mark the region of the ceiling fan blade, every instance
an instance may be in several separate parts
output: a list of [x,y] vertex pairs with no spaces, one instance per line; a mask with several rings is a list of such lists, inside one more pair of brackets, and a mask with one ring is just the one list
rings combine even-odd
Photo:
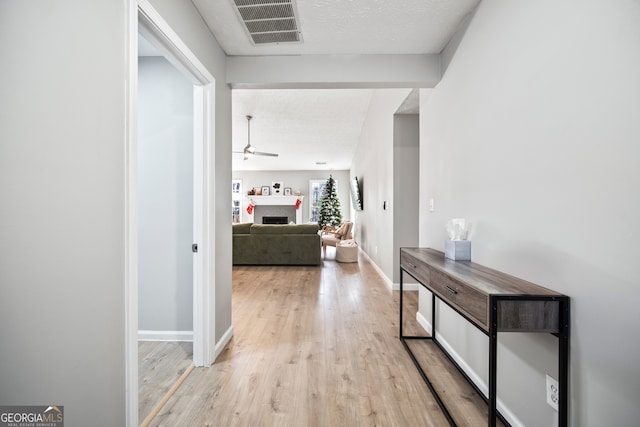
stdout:
[[248,115],[246,116],[247,122],[247,144],[244,148],[242,152],[232,151],[235,153],[244,154],[244,161],[256,155],[261,156],[278,157],[280,155],[273,153],[257,152],[250,142],[250,122],[253,116]]
[[255,155],[262,156],[278,157],[280,155],[275,153],[257,152],[252,153]]

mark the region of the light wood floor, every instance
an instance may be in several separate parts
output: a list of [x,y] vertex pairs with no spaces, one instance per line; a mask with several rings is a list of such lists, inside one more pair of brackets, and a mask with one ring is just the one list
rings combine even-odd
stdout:
[[[167,426],[446,426],[447,422],[398,339],[398,293],[390,291],[371,265],[362,255],[358,263],[341,264],[334,261],[330,250],[322,267],[233,267],[233,315],[234,337],[212,367],[195,369],[167,403],[150,425]],[[447,398],[464,414],[455,416],[459,425],[486,425],[486,406],[451,368],[435,362],[445,374],[439,387],[446,387]],[[425,333],[414,326],[416,299],[414,294],[409,300],[405,333]]]
[[138,412],[140,421],[144,420],[191,364],[193,360],[192,342],[174,342],[140,341],[138,345],[138,357],[139,401]]

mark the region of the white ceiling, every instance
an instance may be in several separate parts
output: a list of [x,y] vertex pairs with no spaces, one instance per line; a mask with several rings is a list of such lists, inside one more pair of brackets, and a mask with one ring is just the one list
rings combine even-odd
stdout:
[[228,55],[357,54],[435,54],[440,53],[463,19],[477,4],[480,0],[295,0],[303,43],[297,44],[253,45],[234,10],[233,0],[192,0],[221,46]]
[[[278,153],[279,157],[256,156],[244,161],[243,154],[233,154],[233,170],[342,170],[349,169],[371,98],[373,90],[362,89],[306,90],[284,89],[236,89],[232,91],[233,143],[233,151],[241,151],[247,143],[247,124],[246,115],[251,115],[251,143],[257,151],[274,153]],[[315,162],[326,162],[319,165]]]
[[[480,0],[295,0],[302,43],[254,45],[234,9],[233,0],[192,0],[226,54],[230,56],[238,55],[431,54],[440,53],[464,19]],[[247,128],[246,115],[252,115],[251,128],[251,143],[258,151],[279,153],[279,158],[255,157],[245,161],[241,154],[233,154],[233,170],[288,170],[349,169],[373,91],[349,89],[333,90],[233,89],[233,151],[241,151],[247,142]],[[405,112],[415,112],[418,97],[414,91],[404,107]],[[327,162],[317,166],[316,162]]]

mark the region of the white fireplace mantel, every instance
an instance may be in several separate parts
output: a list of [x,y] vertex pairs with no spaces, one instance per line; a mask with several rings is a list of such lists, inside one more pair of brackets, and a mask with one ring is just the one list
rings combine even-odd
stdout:
[[[251,203],[255,206],[261,205],[282,206],[295,206],[297,200],[300,200],[301,205],[304,199],[304,196],[262,196],[248,195],[247,200],[246,206]],[[296,223],[301,225],[302,221],[302,204],[296,211]],[[254,217],[253,214],[249,214],[249,219],[252,223]]]
[[253,201],[254,205],[274,205],[295,206],[296,201],[299,199],[303,202],[304,196],[247,196],[248,201]]

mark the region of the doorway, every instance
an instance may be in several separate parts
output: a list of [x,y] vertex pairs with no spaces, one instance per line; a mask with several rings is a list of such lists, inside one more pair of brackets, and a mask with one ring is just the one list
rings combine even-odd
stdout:
[[138,153],[137,159],[138,229],[138,363],[139,391],[138,412],[140,420],[146,419],[181,375],[192,364],[193,324],[193,262],[192,245],[195,237],[193,232],[194,194],[193,163],[193,84],[154,49],[140,35],[138,63]]
[[131,0],[129,4],[129,76],[127,138],[127,168],[125,177],[127,190],[127,215],[125,299],[126,311],[125,315],[126,335],[125,351],[126,355],[127,413],[127,426],[138,426],[138,331],[140,284],[140,234],[142,201],[138,189],[140,144],[137,132],[138,122],[138,37],[139,33],[156,48],[167,61],[188,79],[192,87],[193,135],[192,155],[192,226],[193,234],[191,240],[198,248],[192,255],[192,281],[191,312],[193,343],[193,363],[197,366],[209,366],[214,362],[215,342],[215,296],[213,279],[215,238],[213,229],[214,215],[211,201],[211,192],[214,185],[213,165],[214,161],[213,141],[214,129],[215,79],[148,2]]

